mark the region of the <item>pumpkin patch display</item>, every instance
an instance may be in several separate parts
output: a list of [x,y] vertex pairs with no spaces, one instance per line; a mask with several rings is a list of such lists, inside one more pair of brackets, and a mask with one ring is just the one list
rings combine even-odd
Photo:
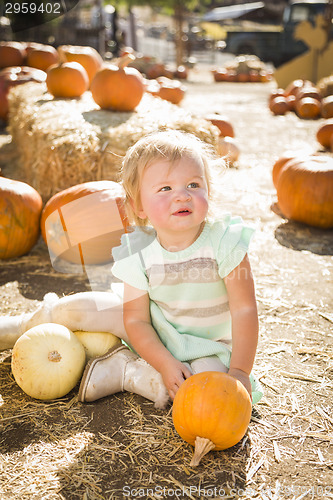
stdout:
[[139,71],[132,67],[128,67],[129,62],[133,60],[134,56],[127,54],[119,60],[118,65],[112,64],[101,68],[95,75],[91,83],[90,89],[94,100],[102,109],[106,109],[118,111],[123,111],[127,112],[132,111],[137,107],[141,100],[145,90],[145,86],[143,77]]
[[250,421],[252,408],[250,397],[243,385],[239,381],[227,374],[215,371],[210,372],[202,372],[191,376],[183,382],[176,394],[173,404],[172,417],[175,428],[181,438],[196,448],[190,465],[195,466],[199,464],[203,456],[211,450],[224,450],[237,444],[246,432]]
[[258,57],[254,55],[239,55],[234,60],[226,62],[223,67],[213,69],[212,72],[215,82],[220,82],[224,81],[229,82],[266,82],[270,81],[272,77],[272,73]]
[[57,65],[53,65],[48,68],[47,73],[46,83],[48,90],[54,97],[67,98],[74,98],[79,97],[89,88],[89,80],[87,72],[82,65],[76,62],[67,62]]
[[86,361],[86,354],[83,346],[74,333],[64,326],[53,323],[45,323],[32,328],[23,334],[15,343],[12,354],[11,369],[16,382],[24,392],[33,398],[44,400],[50,400],[62,397],[72,390],[78,382],[82,374]]
[[40,233],[39,224],[42,207],[42,199],[38,192],[28,184],[18,181],[0,177],[0,259],[8,259],[18,257],[23,255],[30,251],[37,241]]
[[112,257],[111,251],[114,246],[119,246],[121,235],[126,231],[129,224],[123,208],[124,194],[122,187],[118,183],[111,181],[93,181],[73,186],[56,194],[46,203],[41,216],[41,229],[42,235],[48,247],[51,258],[54,262],[59,258],[69,262],[85,265],[92,264],[98,264],[111,261]]
[[307,158],[294,158],[287,162],[281,169],[277,178],[277,190],[278,204],[284,216],[290,219],[313,226],[325,229],[333,228],[333,158],[325,156],[310,156]]
[[15,86],[23,84],[27,82],[35,82],[40,83],[45,82],[46,78],[46,74],[44,71],[29,67],[25,66],[15,66],[11,67],[7,67],[0,71],[0,119],[7,121],[9,108],[8,105],[8,93],[11,88]]

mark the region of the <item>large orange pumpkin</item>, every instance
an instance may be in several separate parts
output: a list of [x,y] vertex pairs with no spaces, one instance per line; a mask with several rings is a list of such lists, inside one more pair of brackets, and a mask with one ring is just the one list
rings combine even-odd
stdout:
[[19,66],[23,64],[25,59],[26,53],[25,47],[22,43],[13,41],[5,41],[0,43],[0,68],[8,67],[13,66]]
[[94,100],[102,109],[107,109],[119,111],[133,111],[140,102],[142,98],[145,88],[143,77],[139,71],[132,67],[127,67],[127,65],[134,57],[129,54],[120,59],[118,65],[112,64],[101,68],[96,74],[91,83],[90,89]]
[[81,64],[74,62],[67,62],[59,64],[53,65],[48,68],[46,82],[48,90],[54,97],[75,98],[80,96],[89,88],[89,79],[86,71]]
[[101,56],[93,47],[84,46],[63,45],[57,48],[60,56],[60,59],[69,62],[76,62],[82,65],[87,72],[90,84],[97,71],[101,68],[103,61]]
[[41,83],[46,80],[46,74],[44,71],[29,67],[23,66],[16,66],[12,67],[7,67],[0,71],[0,118],[5,121],[7,120],[8,116],[8,93],[10,89],[14,86],[22,84],[31,81]]
[[213,371],[195,374],[185,380],[177,392],[173,404],[172,416],[175,428],[179,435],[187,442],[196,448],[190,465],[198,465],[202,457],[212,449],[219,450],[226,449],[238,443],[245,433],[250,422],[252,405],[248,392],[239,381],[227,374]]
[[288,218],[310,225],[326,229],[333,227],[333,158],[325,156],[310,156],[307,158],[293,159],[286,163],[280,171],[277,182],[277,194],[279,207],[284,215]]
[[30,251],[37,241],[39,234],[39,226],[40,216],[42,209],[42,199],[38,192],[28,184],[18,181],[0,177],[0,259],[8,259],[21,256]]
[[121,235],[127,230],[128,222],[123,207],[124,193],[120,184],[112,181],[94,181],[73,186],[56,194],[47,202],[42,213],[41,222],[42,236],[47,244],[51,258],[54,264],[58,258],[71,262],[84,265],[91,264],[98,264],[112,260],[111,251],[114,246],[119,246]]
[[302,159],[309,158],[307,157],[312,157],[312,153],[300,153],[300,151],[286,151],[274,162],[272,170],[272,177],[273,183],[275,188],[277,188],[278,178],[280,174],[281,169],[285,166],[287,162],[294,161],[299,161]]
[[59,55],[57,51],[53,46],[47,45],[40,45],[39,47],[33,48],[28,52],[27,57],[27,65],[45,71],[52,65],[59,63]]
[[333,136],[333,120],[327,120],[321,125],[317,131],[316,137],[319,143],[324,147],[329,149],[332,136]]

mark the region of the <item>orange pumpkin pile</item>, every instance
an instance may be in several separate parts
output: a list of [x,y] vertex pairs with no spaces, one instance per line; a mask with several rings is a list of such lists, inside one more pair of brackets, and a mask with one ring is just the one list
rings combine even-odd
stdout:
[[299,222],[324,229],[328,229],[333,227],[333,158],[323,155],[296,156],[288,158],[288,155],[278,159],[273,166],[273,181],[277,191],[278,204],[281,211],[285,217]]
[[248,393],[242,384],[236,379],[225,373],[211,371],[196,374],[186,379],[177,392],[173,404],[172,417],[175,428],[181,438],[196,448],[190,465],[195,466],[199,464],[203,456],[211,450],[223,450],[233,446],[239,442],[246,432],[251,418],[252,404]]
[[272,73],[260,59],[252,54],[252,56],[240,55],[230,62],[226,62],[224,66],[212,69],[212,74],[215,82],[269,82],[272,78]]
[[311,81],[300,79],[298,79],[291,82],[285,89],[279,88],[272,91],[269,97],[268,107],[274,115],[283,115],[290,111],[295,112],[298,117],[304,119],[330,118],[333,117],[333,95],[325,95],[323,90],[318,86],[317,88]]

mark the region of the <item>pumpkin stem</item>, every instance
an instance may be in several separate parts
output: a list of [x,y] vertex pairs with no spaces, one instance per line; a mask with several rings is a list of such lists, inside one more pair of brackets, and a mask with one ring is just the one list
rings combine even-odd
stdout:
[[205,455],[210,451],[215,448],[215,444],[210,440],[208,438],[204,438],[197,436],[195,440],[195,446],[194,453],[192,459],[190,463],[190,466],[195,466],[199,465],[200,462],[204,455]]
[[63,63],[67,62],[67,58],[64,50],[60,47],[58,47],[58,50],[57,48],[59,55],[59,63],[63,64]]
[[136,59],[134,55],[132,54],[126,54],[120,58],[117,64],[120,69],[122,69],[128,65],[128,64]]
[[60,362],[62,358],[58,351],[54,350],[56,351],[53,351],[49,352],[48,356],[48,360],[54,362]]

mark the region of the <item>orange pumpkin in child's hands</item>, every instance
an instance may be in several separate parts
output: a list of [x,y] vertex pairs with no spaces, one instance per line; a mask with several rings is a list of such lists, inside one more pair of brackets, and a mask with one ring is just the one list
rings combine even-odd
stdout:
[[227,374],[213,371],[195,374],[185,380],[177,392],[173,404],[173,410],[172,415],[175,428],[179,435],[187,442],[196,448],[190,465],[198,465],[202,457],[211,450],[223,450],[237,444],[246,432],[251,418],[252,405],[249,394],[241,382]]

